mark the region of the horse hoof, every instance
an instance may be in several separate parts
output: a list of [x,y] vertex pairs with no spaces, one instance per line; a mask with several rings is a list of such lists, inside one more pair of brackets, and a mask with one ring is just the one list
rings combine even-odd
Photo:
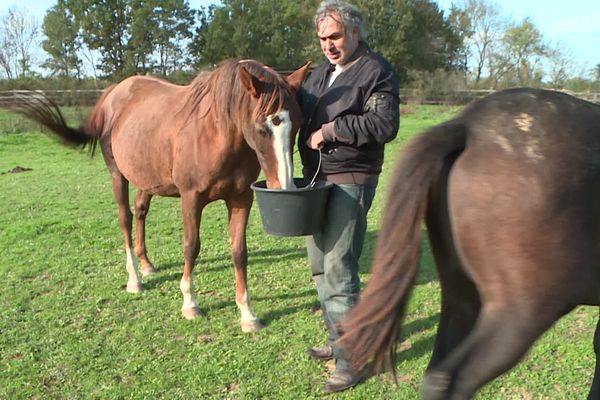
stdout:
[[264,326],[258,319],[247,321],[242,321],[241,324],[242,331],[245,333],[250,333],[257,332],[265,327]]
[[199,307],[192,307],[190,308],[182,309],[182,315],[188,320],[192,320],[198,317],[205,316],[205,313],[201,311]]
[[137,283],[133,284],[127,284],[126,291],[129,293],[140,293],[143,291],[143,287],[141,284]]
[[425,400],[441,400],[447,398],[447,391],[450,386],[451,381],[450,377],[447,373],[441,372],[428,372],[425,376],[423,382],[421,390],[422,398]]
[[157,272],[157,269],[151,264],[147,266],[141,268],[141,275],[145,277],[153,274]]

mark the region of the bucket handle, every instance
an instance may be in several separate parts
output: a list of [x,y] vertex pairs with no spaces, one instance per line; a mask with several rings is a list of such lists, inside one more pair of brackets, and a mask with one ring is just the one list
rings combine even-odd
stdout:
[[322,157],[320,149],[319,149],[318,153],[319,155],[319,159],[318,166],[313,177],[311,181],[307,187],[309,188],[313,188],[315,184],[315,181],[320,170],[322,159]]

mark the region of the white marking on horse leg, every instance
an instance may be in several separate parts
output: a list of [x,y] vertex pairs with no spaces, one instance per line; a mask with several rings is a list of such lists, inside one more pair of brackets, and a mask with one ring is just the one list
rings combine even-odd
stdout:
[[188,281],[183,277],[180,283],[180,289],[183,295],[183,299],[182,312],[183,316],[187,319],[193,319],[201,314],[200,309],[196,301],[195,290],[193,282],[193,278],[191,275]]
[[[277,114],[268,116],[267,123],[273,134],[273,144],[278,166],[277,171],[278,178],[282,189],[287,189],[295,187],[293,180],[293,166],[291,152],[292,147],[290,141],[290,136],[292,125],[288,110],[283,110]],[[278,125],[273,121],[279,121]]]
[[126,258],[127,256],[126,265],[126,269],[128,273],[127,292],[132,293],[138,293],[143,290],[142,281],[139,274],[137,260],[131,249],[132,248],[126,248]]
[[263,326],[259,319],[255,316],[254,312],[250,304],[250,299],[247,291],[246,290],[242,296],[241,302],[236,299],[236,303],[241,313],[241,327],[243,332],[255,332],[263,328]]

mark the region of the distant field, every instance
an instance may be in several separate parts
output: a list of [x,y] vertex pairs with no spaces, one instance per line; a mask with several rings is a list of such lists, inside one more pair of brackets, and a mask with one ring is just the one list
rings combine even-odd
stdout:
[[[270,237],[263,232],[256,205],[253,209],[248,229],[249,261],[249,287],[255,311],[267,327],[256,334],[243,334],[239,327],[239,314],[234,301],[234,278],[230,258],[225,204],[214,203],[205,210],[201,228],[202,250],[195,271],[198,301],[209,317],[188,321],[180,317],[181,297],[179,286],[183,264],[181,216],[178,199],[154,198],[148,219],[147,232],[149,254],[160,272],[144,280],[147,290],[138,296],[125,293],[126,274],[124,253],[110,181],[101,156],[90,159],[85,152],[70,149],[37,132],[37,127],[8,112],[0,111],[0,399],[317,399],[328,374],[328,366],[307,359],[305,349],[326,339],[320,312],[315,310],[317,297],[306,260],[303,239]],[[586,399],[594,367],[592,337],[598,315],[597,308],[579,308],[562,320],[538,342],[520,366],[482,390],[477,399]],[[432,350],[439,312],[439,287],[426,240],[421,269],[403,331],[404,342],[398,358],[398,387],[387,374],[375,377],[351,391],[334,396],[341,399],[418,399],[418,389]],[[389,177],[395,158],[407,139],[427,127],[452,117],[459,109],[439,106],[406,106],[401,121],[401,134],[387,149],[385,167],[370,219],[363,261],[363,279],[366,283]],[[67,114],[75,122],[87,111],[71,109]]]

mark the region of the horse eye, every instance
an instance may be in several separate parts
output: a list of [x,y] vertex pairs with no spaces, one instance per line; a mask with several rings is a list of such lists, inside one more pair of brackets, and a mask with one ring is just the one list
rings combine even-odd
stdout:
[[282,121],[279,116],[274,116],[271,120],[272,124],[276,126],[280,125]]

